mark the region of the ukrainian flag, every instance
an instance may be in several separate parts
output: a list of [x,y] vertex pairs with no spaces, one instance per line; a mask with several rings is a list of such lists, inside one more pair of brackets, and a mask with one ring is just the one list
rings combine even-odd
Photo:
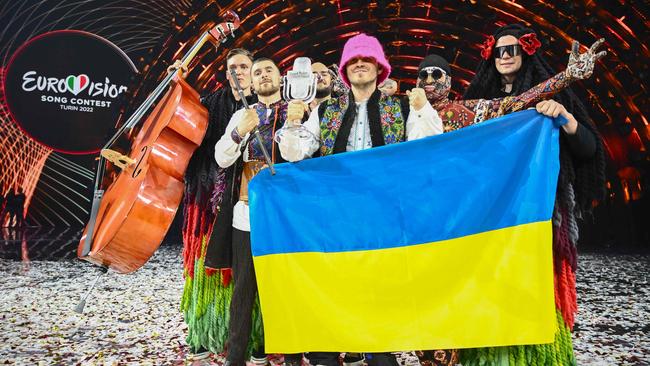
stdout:
[[252,248],[264,323],[266,353],[294,353],[307,351],[372,352],[552,343],[554,338],[555,318],[552,259],[552,217],[559,167],[558,129],[552,120],[533,111],[523,111],[462,130],[415,141],[277,166],[273,177],[264,169],[249,186]]

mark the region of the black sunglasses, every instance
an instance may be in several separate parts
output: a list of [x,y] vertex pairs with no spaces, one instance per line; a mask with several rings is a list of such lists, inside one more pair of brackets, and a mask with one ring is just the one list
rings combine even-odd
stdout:
[[494,50],[494,58],[503,58],[503,56],[507,53],[510,57],[514,57],[522,54],[522,50],[521,45],[517,44],[512,44],[514,45],[510,45],[495,47]]
[[446,72],[442,69],[438,67],[432,66],[428,67],[426,67],[420,70],[418,74],[419,78],[423,80],[427,79],[427,78],[430,74],[434,80],[438,80],[439,79],[444,75],[446,75]]

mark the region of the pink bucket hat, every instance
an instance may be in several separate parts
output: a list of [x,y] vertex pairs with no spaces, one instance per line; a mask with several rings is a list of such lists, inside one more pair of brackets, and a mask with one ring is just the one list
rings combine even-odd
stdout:
[[377,81],[377,85],[381,84],[389,75],[391,71],[391,67],[385,56],[382,46],[376,38],[362,33],[351,38],[347,41],[344,47],[340,63],[339,72],[343,82],[350,88],[350,83],[348,79],[345,70],[348,62],[355,57],[373,57],[382,68],[383,69],[382,73],[378,75]]

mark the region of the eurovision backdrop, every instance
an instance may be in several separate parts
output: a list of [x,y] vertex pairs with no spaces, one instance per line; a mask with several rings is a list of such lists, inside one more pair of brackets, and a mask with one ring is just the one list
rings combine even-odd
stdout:
[[[329,64],[338,62],[343,44],[350,37],[362,31],[377,36],[384,46],[401,92],[414,86],[416,67],[422,57],[431,52],[439,53],[451,62],[454,95],[460,95],[472,77],[480,56],[479,44],[500,25],[521,22],[537,30],[550,63],[558,70],[564,68],[572,39],[588,45],[600,37],[605,37],[609,55],[600,61],[593,78],[576,84],[573,89],[585,102],[604,139],[608,160],[608,199],[597,206],[593,217],[587,217],[581,241],[606,247],[648,242],[650,234],[640,217],[648,208],[647,190],[650,144],[648,82],[649,38],[647,5],[641,1],[624,1],[618,7],[605,0],[569,2],[473,0],[363,1],[335,0],[233,0],[26,0],[8,2],[0,8],[0,141],[0,190],[4,195],[11,187],[20,186],[26,194],[25,210],[29,226],[69,228],[75,233],[86,223],[91,199],[96,155],[93,141],[102,141],[151,92],[166,73],[166,68],[192,45],[201,33],[220,21],[218,15],[232,9],[240,15],[242,22],[235,38],[221,48],[244,47],[277,61],[282,69],[289,67],[296,56],[309,56]],[[68,56],[69,70],[57,71],[48,67],[61,53],[46,51],[35,69],[21,68],[21,58],[26,57],[31,47],[56,35],[58,31],[100,37],[114,46],[115,55],[123,54],[132,61],[106,68],[93,61],[93,51],[85,46],[77,56]],[[225,53],[206,46],[198,55],[187,80],[202,93],[219,88],[224,82]],[[109,113],[113,124],[77,122],[57,117],[74,113],[81,115]],[[120,79],[121,67],[126,67],[133,78]]]
[[[550,119],[532,111],[524,111],[457,131],[420,140],[352,153],[277,165],[275,176],[265,169],[249,185],[252,249],[265,329],[265,351],[292,354],[316,349],[324,351],[387,352],[397,349],[439,349],[550,343],[555,335],[552,248],[552,218],[559,167],[559,131]],[[303,337],[304,329],[309,329],[311,337]]]
[[136,70],[130,59],[116,46],[105,39],[87,32],[67,30],[49,32],[31,39],[15,52],[6,69],[4,81],[6,106],[12,118],[24,132],[34,140],[55,151],[70,154],[97,154],[118,123],[121,111],[118,97],[126,92]]
[[[74,235],[86,223],[91,200],[97,151],[118,124],[127,105],[125,96],[136,81],[136,70],[143,65],[148,51],[169,34],[169,23],[174,14],[188,7],[189,1],[152,1],[148,4],[134,1],[57,1],[41,0],[8,2],[0,8],[0,56],[2,60],[0,98],[0,193],[4,194],[14,186],[21,186],[26,195],[25,211],[28,225],[42,227],[44,233],[55,238],[58,234],[50,233],[51,228],[70,228],[64,236]],[[55,240],[56,245],[66,244]]]

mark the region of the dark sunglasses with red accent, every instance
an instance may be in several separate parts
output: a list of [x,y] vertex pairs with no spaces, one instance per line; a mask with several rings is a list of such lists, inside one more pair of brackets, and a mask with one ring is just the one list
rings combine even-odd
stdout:
[[503,56],[507,53],[510,57],[514,57],[520,55],[522,55],[522,50],[521,45],[517,44],[512,44],[514,45],[510,45],[495,47],[493,52],[494,58],[503,58]]
[[425,67],[420,70],[418,74],[419,78],[422,80],[426,80],[429,75],[431,75],[434,80],[438,80],[439,79],[444,75],[446,75],[446,72],[442,69],[438,67],[432,66],[428,67]]

